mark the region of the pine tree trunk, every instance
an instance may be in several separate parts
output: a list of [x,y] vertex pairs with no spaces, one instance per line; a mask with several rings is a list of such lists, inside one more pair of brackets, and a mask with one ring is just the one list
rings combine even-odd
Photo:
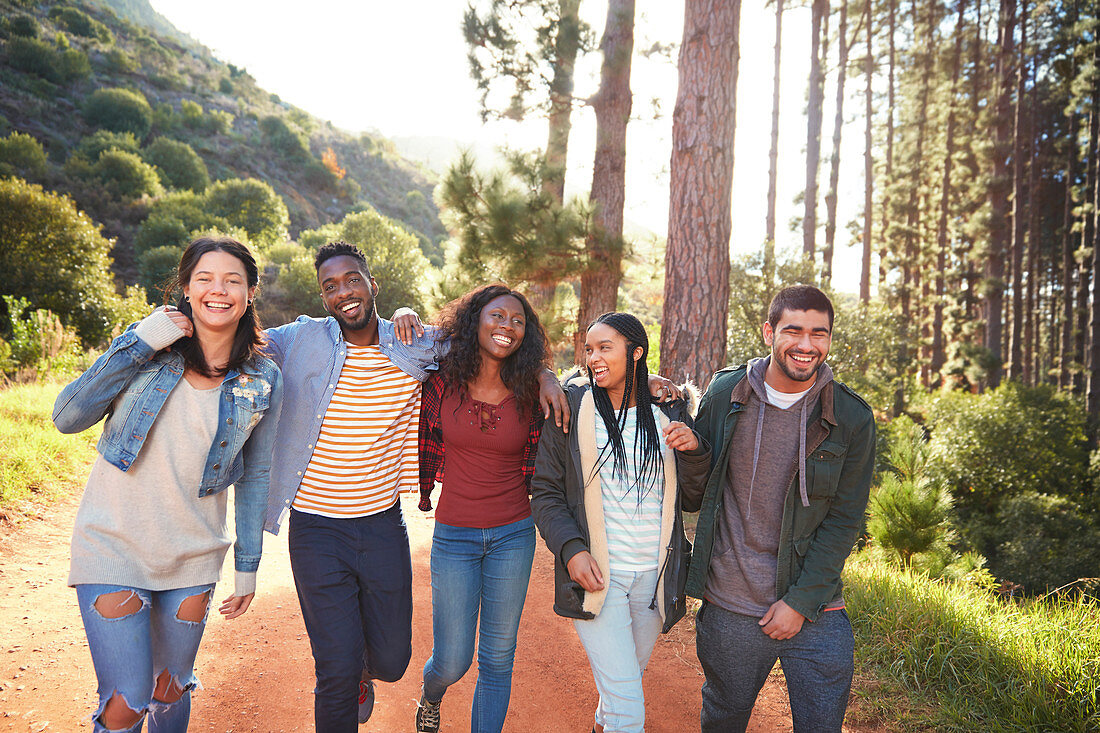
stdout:
[[[1086,341],[1089,334],[1089,291],[1091,279],[1096,276],[1090,259],[1086,257],[1079,261],[1076,298],[1076,326],[1075,359],[1083,368],[1074,376],[1074,392],[1084,395],[1086,383]],[[1100,99],[1094,97],[1089,117],[1089,138],[1085,161],[1086,184],[1083,201],[1092,202],[1096,186],[1097,164],[1096,158],[1100,136]],[[1086,215],[1083,218],[1082,234],[1080,243],[1082,248],[1090,247],[1093,237],[1093,218]]]
[[837,203],[843,121],[844,96],[846,81],[846,75],[850,46],[847,37],[848,0],[841,0],[838,39],[839,44],[838,53],[837,88],[836,95],[829,188],[825,197],[827,216],[825,234],[825,246],[823,252],[822,282],[828,287],[832,274],[832,263],[835,245]]
[[559,0],[559,14],[557,31],[554,43],[553,76],[550,84],[549,97],[550,106],[548,118],[549,128],[545,159],[548,171],[544,181],[544,189],[553,195],[559,203],[563,200],[569,136],[571,129],[571,115],[573,104],[574,70],[580,42],[579,0]]
[[773,89],[771,127],[771,137],[769,153],[769,169],[766,224],[766,233],[764,249],[763,276],[769,293],[774,286],[775,266],[776,206],[778,150],[779,136],[782,29],[782,16],[784,8],[784,0],[776,0],[775,23],[775,36],[773,70]]
[[818,177],[820,161],[824,84],[823,61],[821,57],[822,31],[823,20],[830,10],[828,0],[812,0],[811,57],[807,113],[808,119],[807,124],[805,209],[803,221],[803,254],[813,259],[816,248]]
[[[1058,358],[1059,370],[1058,386],[1062,389],[1072,389],[1073,383],[1070,367],[1074,359],[1074,305],[1073,290],[1074,286],[1073,189],[1078,174],[1077,159],[1079,152],[1077,143],[1078,127],[1078,117],[1075,110],[1071,109],[1067,112],[1069,129],[1065,170],[1065,184],[1062,235],[1061,320],[1061,333]],[[1075,41],[1069,54],[1070,70],[1068,78],[1073,79],[1077,76],[1076,53],[1077,48]],[[1077,22],[1077,2],[1071,4],[1071,17],[1067,20],[1071,26]]]
[[596,317],[605,312],[616,310],[618,288],[621,277],[621,259],[623,243],[623,215],[625,196],[626,133],[632,105],[630,76],[634,37],[635,0],[610,0],[604,34],[601,44],[603,53],[600,88],[593,102],[597,123],[597,138],[590,199],[595,208],[594,223],[586,241],[588,267],[582,275],[575,358],[579,364],[583,355],[583,332]]
[[865,0],[865,29],[866,55],[864,68],[865,80],[865,185],[864,216],[862,238],[862,253],[859,297],[862,304],[869,304],[873,229],[873,200],[874,178],[873,153],[873,79],[874,73],[873,40],[873,11],[872,0]]
[[886,155],[884,175],[882,225],[880,236],[879,289],[881,295],[886,282],[889,263],[888,251],[891,232],[891,186],[893,179],[893,155],[895,131],[894,125],[896,54],[896,0],[888,0],[888,78],[886,140]]
[[1002,332],[1003,328],[1002,311],[1004,303],[1004,277],[1007,231],[1006,221],[1010,179],[1007,162],[1008,152],[1011,146],[1010,111],[1014,50],[1015,0],[1000,0],[1000,6],[995,74],[994,131],[992,178],[989,189],[990,203],[990,246],[986,266],[985,318],[986,322],[985,345],[996,363],[988,375],[988,386],[995,387],[1001,383],[1003,350]]
[[673,123],[670,211],[660,354],[660,373],[676,380],[687,378],[702,386],[725,361],[729,296],[731,214],[739,43],[740,0],[686,0],[684,30],[678,65],[679,84]]
[[1023,0],[1020,7],[1019,22],[1021,36],[1016,67],[1016,95],[1013,131],[1013,173],[1011,267],[1011,310],[1008,379],[1021,380],[1023,369],[1022,335],[1023,317],[1023,270],[1026,228],[1025,209],[1025,154],[1024,147],[1025,129],[1024,108],[1026,103],[1025,90],[1026,67],[1023,59],[1027,51],[1027,0]]
[[1038,171],[1040,164],[1038,131],[1036,127],[1036,111],[1038,103],[1035,70],[1035,59],[1032,55],[1030,65],[1030,85],[1027,126],[1030,149],[1028,168],[1028,219],[1026,271],[1027,275],[1024,305],[1023,343],[1024,347],[1022,377],[1025,384],[1034,385],[1038,382],[1038,366],[1039,350],[1036,345],[1039,315],[1037,311],[1038,298],[1039,270],[1039,202],[1043,200],[1040,195]]
[[[1089,159],[1094,167],[1092,197],[1092,211],[1086,215],[1086,222],[1091,224],[1088,228],[1086,243],[1091,249],[1092,286],[1089,325],[1089,346],[1086,367],[1088,375],[1086,401],[1089,429],[1089,448],[1096,449],[1100,430],[1100,279],[1097,275],[1100,271],[1100,162],[1097,158],[1097,148],[1092,146]],[[1100,76],[1093,74],[1092,94],[1094,119],[1100,115]],[[1093,69],[1100,67],[1100,43],[1093,42]]]
[[945,362],[945,354],[943,328],[944,292],[948,243],[948,218],[952,190],[951,181],[955,153],[956,115],[955,105],[961,69],[963,33],[965,20],[965,3],[960,2],[956,21],[951,73],[952,77],[945,136],[945,149],[936,242],[935,294],[933,309],[930,369],[932,382],[939,375]]

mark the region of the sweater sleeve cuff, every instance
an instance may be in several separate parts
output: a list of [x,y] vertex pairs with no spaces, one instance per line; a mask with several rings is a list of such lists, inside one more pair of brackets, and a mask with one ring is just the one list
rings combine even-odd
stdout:
[[158,308],[140,322],[135,329],[135,333],[138,337],[155,351],[160,351],[173,343],[183,336],[184,332],[172,319],[165,310]]
[[257,572],[247,572],[235,571],[235,586],[234,595],[238,597],[254,594],[256,590],[256,584]]

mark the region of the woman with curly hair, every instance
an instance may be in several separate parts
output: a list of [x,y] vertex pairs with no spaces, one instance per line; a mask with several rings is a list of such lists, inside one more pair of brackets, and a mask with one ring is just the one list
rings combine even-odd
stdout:
[[416,718],[417,731],[433,733],[439,729],[441,699],[448,687],[462,678],[472,662],[478,621],[478,678],[471,713],[471,731],[501,731],[508,708],[517,634],[530,576],[536,538],[527,495],[543,417],[538,407],[539,377],[549,364],[549,344],[536,314],[524,296],[500,284],[478,288],[449,304],[440,315],[437,339],[450,345],[435,374],[424,384],[420,420],[420,509],[432,509],[430,497],[436,480],[442,481],[431,554],[433,605],[433,651],[423,670],[423,691]]

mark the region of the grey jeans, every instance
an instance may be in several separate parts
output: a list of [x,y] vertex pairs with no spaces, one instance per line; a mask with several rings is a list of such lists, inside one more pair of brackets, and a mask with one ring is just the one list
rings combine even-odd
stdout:
[[704,733],[745,732],[757,696],[776,660],[780,661],[786,679],[795,733],[840,733],[849,695],[854,668],[854,639],[848,615],[843,609],[823,612],[815,623],[806,621],[797,635],[784,641],[775,641],[763,633],[756,617],[734,613],[705,601],[696,618],[697,652],[705,674],[702,696],[701,729]]

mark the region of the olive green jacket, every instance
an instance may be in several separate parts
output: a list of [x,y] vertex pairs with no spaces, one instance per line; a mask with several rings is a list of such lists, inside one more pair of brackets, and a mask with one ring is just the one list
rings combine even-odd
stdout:
[[[809,507],[801,504],[797,473],[786,495],[782,516],[776,579],[776,597],[813,622],[830,602],[842,596],[841,571],[862,528],[875,463],[876,427],[871,407],[845,385],[835,381],[822,388],[818,402],[808,418],[806,472]],[[683,509],[700,512],[686,590],[688,595],[703,599],[714,542],[726,494],[729,442],[751,392],[744,365],[722,370],[715,375],[702,400],[694,428],[711,447],[711,470],[706,485],[683,486]]]

